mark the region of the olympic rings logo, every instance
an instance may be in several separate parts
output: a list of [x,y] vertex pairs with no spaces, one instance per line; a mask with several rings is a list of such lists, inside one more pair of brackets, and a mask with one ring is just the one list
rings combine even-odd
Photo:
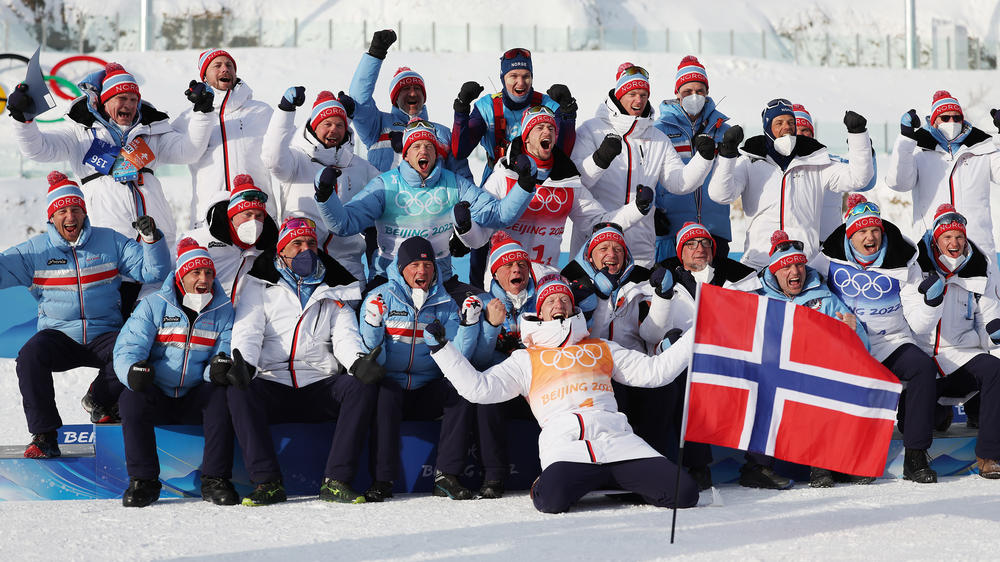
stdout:
[[603,355],[603,347],[596,344],[585,344],[581,346],[577,345],[569,346],[559,349],[545,349],[540,353],[539,360],[543,365],[556,368],[558,370],[567,370],[578,365],[582,367],[594,367]]
[[[62,99],[71,101],[82,95],[81,90],[70,80],[57,74],[67,65],[74,63],[89,63],[103,67],[107,64],[103,59],[88,55],[76,55],[62,59],[53,66],[49,74],[44,74],[43,78],[48,81],[52,93]],[[29,57],[15,53],[1,53],[0,60],[16,61],[27,65]],[[6,107],[7,90],[0,83],[0,113]],[[35,119],[39,122],[46,123],[63,121],[62,117],[54,119]],[[19,77],[17,84],[24,78]],[[7,68],[0,68],[1,72]],[[81,77],[87,74],[83,73]]]
[[883,274],[879,274],[874,277],[864,271],[853,274],[846,268],[837,268],[832,275],[833,284],[844,297],[862,297],[869,300],[877,300],[888,294],[892,293],[895,289],[892,279]]
[[527,210],[537,212],[544,210],[550,213],[555,213],[561,210],[570,200],[571,194],[566,188],[560,187],[552,188],[539,188],[529,203]]
[[408,191],[399,191],[395,197],[395,202],[397,206],[405,210],[406,214],[410,216],[419,216],[427,214],[434,215],[438,215],[445,209],[449,202],[450,195],[447,190],[438,189],[421,191],[414,194]]

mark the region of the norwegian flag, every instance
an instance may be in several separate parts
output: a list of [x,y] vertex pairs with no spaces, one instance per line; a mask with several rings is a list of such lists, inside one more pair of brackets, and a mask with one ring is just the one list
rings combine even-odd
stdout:
[[702,283],[699,293],[684,439],[766,454],[783,460],[861,476],[880,476],[884,469],[901,387],[897,378],[869,354],[860,339],[846,324],[810,308]]

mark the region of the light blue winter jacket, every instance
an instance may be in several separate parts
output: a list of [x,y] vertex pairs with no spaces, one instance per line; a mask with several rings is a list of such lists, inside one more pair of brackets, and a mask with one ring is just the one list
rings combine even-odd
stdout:
[[347,204],[343,204],[338,197],[331,197],[325,202],[317,202],[324,221],[330,231],[339,236],[349,236],[360,233],[369,226],[376,225],[379,249],[375,273],[384,275],[403,241],[416,235],[426,238],[434,249],[442,281],[452,277],[452,272],[449,242],[453,232],[453,208],[460,201],[470,201],[471,218],[474,222],[486,228],[499,229],[511,225],[520,217],[533,197],[533,193],[517,188],[500,200],[461,177],[436,165],[426,179],[422,179],[409,163],[403,160],[398,167],[375,178]]
[[[349,92],[356,104],[352,125],[368,151],[367,156],[369,162],[381,172],[386,172],[394,167],[396,155],[391,145],[389,133],[395,131],[402,131],[410,120],[410,116],[397,107],[393,106],[391,112],[380,111],[375,102],[373,95],[383,61],[364,52],[352,80]],[[444,167],[472,182],[473,178],[467,158],[459,159],[451,158],[449,152],[444,159]],[[436,122],[432,122],[436,128],[438,141],[442,147],[451,147],[451,130],[446,126]],[[429,120],[426,105],[419,114],[420,119]]]
[[[472,361],[473,365],[482,370],[498,364],[510,356],[496,350],[497,339],[502,332],[508,332],[520,338],[520,331],[518,320],[522,313],[536,313],[536,282],[533,275],[528,278],[528,286],[523,290],[527,292],[527,298],[520,307],[515,306],[511,299],[497,280],[493,279],[490,286],[490,293],[479,295],[483,302],[483,312],[480,335]],[[503,323],[499,326],[494,326],[485,319],[486,306],[494,299],[500,300],[504,305],[506,313]]]
[[211,358],[220,352],[230,353],[230,344],[234,313],[231,303],[220,283],[216,280],[213,286],[213,299],[197,316],[192,324],[178,301],[175,277],[171,275],[163,284],[161,290],[141,300],[122,328],[114,347],[114,369],[119,380],[128,387],[128,373],[131,366],[138,361],[147,360],[154,370],[154,384],[168,397],[180,397],[199,384],[210,381],[209,366]]
[[[423,337],[424,328],[436,319],[445,326],[447,339],[453,342],[467,358],[472,358],[481,329],[479,323],[460,327],[459,307],[443,287],[440,265],[436,267],[436,278],[422,306],[416,310],[411,295],[411,291],[398,268],[397,263],[394,259],[387,271],[388,281],[370,291],[362,303],[359,325],[363,345],[367,353],[380,344],[383,348],[378,360],[387,370],[386,376],[405,389],[416,389],[443,375],[430,355],[430,351]],[[365,311],[369,309],[369,303],[380,297],[385,305],[381,326],[372,326],[365,318]]]
[[71,245],[50,225],[47,231],[9,249],[0,254],[0,289],[24,285],[38,302],[38,330],[51,329],[59,330],[79,343],[86,343],[101,334],[119,329],[122,325],[121,300],[119,291],[121,275],[146,283],[158,283],[170,273],[170,254],[163,237],[151,245],[131,239],[109,228],[92,227],[87,217],[76,245]]

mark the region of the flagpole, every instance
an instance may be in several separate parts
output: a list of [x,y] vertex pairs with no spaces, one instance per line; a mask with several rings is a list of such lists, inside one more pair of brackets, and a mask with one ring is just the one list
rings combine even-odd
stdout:
[[[670,540],[670,544],[674,544],[677,512],[677,506],[679,499],[679,491],[681,471],[683,470],[683,462],[685,437],[688,418],[688,400],[691,382],[694,350],[694,342],[692,342],[691,353],[685,381],[685,385],[682,421],[680,430],[676,480],[675,483],[675,492],[671,526]],[[695,299],[695,312],[691,328],[692,333],[696,333],[701,293],[703,283],[697,283]]]

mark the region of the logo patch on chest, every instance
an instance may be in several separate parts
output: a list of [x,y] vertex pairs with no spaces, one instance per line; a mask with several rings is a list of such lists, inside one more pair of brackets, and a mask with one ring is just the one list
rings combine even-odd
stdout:
[[47,261],[47,265],[64,265],[68,264],[67,259],[61,259],[63,258],[57,259],[54,258]]

